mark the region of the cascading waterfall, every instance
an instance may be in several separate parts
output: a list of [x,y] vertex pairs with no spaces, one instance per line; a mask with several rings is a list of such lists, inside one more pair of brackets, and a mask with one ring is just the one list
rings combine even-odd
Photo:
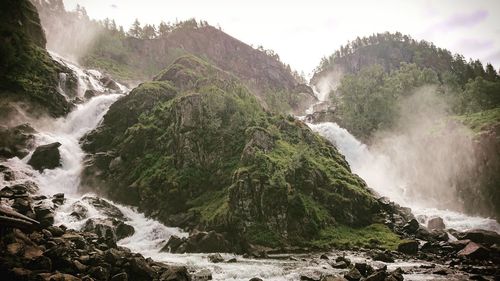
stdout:
[[441,217],[444,221],[447,228],[452,228],[461,231],[478,228],[495,231],[500,233],[500,224],[492,219],[468,216],[458,212],[439,208],[440,204],[430,198],[425,202],[417,200],[408,192],[411,185],[399,171],[390,156],[380,153],[370,151],[368,147],[353,136],[345,129],[332,122],[324,122],[326,123],[308,124],[311,129],[317,132],[334,144],[345,157],[354,172],[364,179],[371,188],[381,195],[387,197],[403,206],[410,207],[415,215],[419,219],[421,223],[425,224],[428,219],[437,216]]

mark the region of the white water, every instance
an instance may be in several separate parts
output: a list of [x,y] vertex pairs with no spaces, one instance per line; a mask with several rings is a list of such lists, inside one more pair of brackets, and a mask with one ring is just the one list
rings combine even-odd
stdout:
[[367,146],[359,141],[346,130],[331,122],[327,122],[316,124],[308,124],[311,129],[317,132],[334,144],[345,157],[354,172],[363,178],[371,188],[381,195],[387,197],[403,206],[410,207],[415,216],[425,225],[428,219],[437,216],[443,218],[446,227],[461,231],[478,228],[495,231],[500,233],[500,225],[496,220],[485,218],[469,216],[458,212],[444,209],[439,209],[440,203],[433,201],[431,197],[425,202],[417,200],[407,192],[407,188],[412,188],[403,175],[398,173],[398,169],[395,168],[395,164],[389,156],[379,153],[372,152]]

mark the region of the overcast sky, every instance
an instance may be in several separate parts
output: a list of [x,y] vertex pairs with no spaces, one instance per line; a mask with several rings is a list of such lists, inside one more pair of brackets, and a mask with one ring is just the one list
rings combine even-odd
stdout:
[[399,31],[416,39],[423,39],[433,42],[439,47],[464,54],[466,58],[480,58],[484,63],[491,62],[497,70],[500,66],[500,0],[482,1],[459,1],[455,0],[443,1],[422,0],[418,1],[371,1],[285,0],[281,1],[263,0],[244,1],[228,0],[64,0],[67,9],[74,9],[77,3],[86,8],[90,17],[96,19],[112,18],[127,29],[137,17],[141,23],[157,24],[161,21],[172,22],[193,18],[206,20],[213,26],[221,25],[222,30],[246,43],[276,51],[284,62],[290,64],[292,68],[310,74],[323,56],[328,56],[349,40],[374,33]]

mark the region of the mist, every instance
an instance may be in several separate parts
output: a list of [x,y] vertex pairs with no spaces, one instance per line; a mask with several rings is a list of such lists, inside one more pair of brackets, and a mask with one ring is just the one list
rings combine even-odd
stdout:
[[407,98],[401,100],[399,106],[399,116],[395,129],[377,134],[369,149],[372,156],[363,160],[355,170],[367,181],[369,185],[385,196],[392,198],[402,204],[408,206],[445,209],[463,211],[463,206],[457,189],[471,174],[476,164],[473,143],[469,129],[450,118],[447,104],[437,93],[435,87],[427,86],[419,89]]

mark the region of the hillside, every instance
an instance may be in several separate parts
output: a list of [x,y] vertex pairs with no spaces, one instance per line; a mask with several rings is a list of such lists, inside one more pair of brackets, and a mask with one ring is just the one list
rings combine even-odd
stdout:
[[[88,67],[100,69],[123,81],[128,81],[132,84],[150,79],[158,72],[168,66],[176,59],[187,54],[192,54],[207,60],[223,70],[236,75],[258,98],[267,109],[282,112],[301,113],[316,99],[311,89],[299,82],[289,66],[284,64],[274,52],[254,48],[238,40],[218,29],[203,22],[199,23],[195,20],[189,20],[166,26],[164,31],[160,31],[147,35],[142,31],[151,25],[138,26],[137,34],[131,31],[126,33],[112,21],[96,22],[89,19],[84,9],[73,12],[66,11],[61,0],[36,1],[37,7],[41,12],[42,23],[47,32],[48,42],[60,42],[51,46],[55,51],[73,55],[77,53],[81,63]],[[77,29],[92,30],[85,33],[76,40],[72,40]]]
[[[138,206],[142,210],[166,223],[191,229],[216,230],[223,233],[241,250],[246,243],[276,247],[286,245],[310,245],[317,240],[326,245],[336,242],[321,235],[337,227],[365,227],[380,220],[383,206],[366,186],[363,180],[351,173],[347,163],[334,146],[311,131],[305,124],[292,118],[267,113],[236,77],[197,58],[183,57],[155,77],[154,81],[141,84],[128,95],[112,105],[101,126],[84,138],[84,148],[89,153],[88,166],[84,173],[84,187],[101,186],[100,192],[115,200]],[[374,227],[380,231],[390,231],[385,227]],[[380,241],[383,247],[388,247],[388,241]]]
[[45,49],[46,40],[36,9],[28,0],[16,1],[8,0],[0,4],[0,16],[2,20],[0,27],[0,80],[0,93],[2,97],[0,104],[1,111],[0,117],[4,118],[11,113],[18,110],[18,106],[28,113],[33,115],[46,114],[53,116],[60,116],[69,112],[73,105],[65,99],[58,88],[60,73],[64,73],[67,77],[68,94],[76,90],[76,79],[72,74],[71,70],[53,60]]

